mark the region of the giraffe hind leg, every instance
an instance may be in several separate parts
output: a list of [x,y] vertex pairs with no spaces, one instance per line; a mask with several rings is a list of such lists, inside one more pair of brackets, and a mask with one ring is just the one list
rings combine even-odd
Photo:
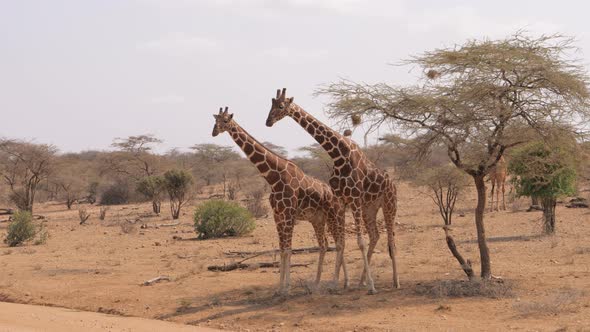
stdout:
[[400,288],[400,284],[397,266],[396,252],[395,237],[395,218],[397,210],[397,200],[395,186],[390,192],[386,193],[385,200],[383,206],[383,212],[387,234],[388,251],[392,264],[392,269],[393,287]]

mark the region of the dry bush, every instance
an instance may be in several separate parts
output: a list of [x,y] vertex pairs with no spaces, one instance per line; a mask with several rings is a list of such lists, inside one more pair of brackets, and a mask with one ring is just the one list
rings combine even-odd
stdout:
[[418,284],[415,289],[415,293],[419,295],[424,295],[435,298],[456,297],[471,297],[500,298],[513,297],[512,284],[505,281],[489,280],[479,280],[466,281],[464,280],[440,280],[430,283],[422,284]]
[[579,308],[579,299],[585,295],[585,292],[577,289],[563,288],[558,290],[539,301],[533,301],[516,303],[513,307],[519,314],[522,317],[541,315],[557,315],[561,313],[567,313],[576,312]]
[[136,229],[136,225],[132,223],[126,221],[119,224],[122,232],[125,234],[130,234],[134,233]]
[[255,218],[259,218],[267,216],[269,212],[269,208],[264,204],[265,198],[265,191],[261,189],[252,191],[248,195],[247,208],[250,212]]
[[102,206],[104,207],[100,207],[99,214],[99,218],[101,221],[105,220],[107,212],[109,209],[109,207],[107,206]]
[[239,188],[236,183],[232,182],[231,181],[228,185],[227,190],[227,196],[228,200],[234,201],[237,199],[238,191],[239,193]]
[[85,208],[79,208],[78,212],[79,212],[80,225],[85,224],[85,222],[89,219],[90,215]]

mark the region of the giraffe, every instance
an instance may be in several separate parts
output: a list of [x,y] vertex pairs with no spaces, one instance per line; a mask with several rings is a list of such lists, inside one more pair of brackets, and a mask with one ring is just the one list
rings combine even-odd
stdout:
[[326,224],[336,244],[337,254],[334,278],[334,282],[338,283],[340,267],[344,275],[344,287],[348,287],[348,277],[343,257],[345,241],[345,211],[344,207],[328,185],[321,181],[305,174],[300,168],[290,161],[281,157],[264,146],[248,133],[233,120],[233,114],[229,114],[227,106],[223,111],[220,107],[219,114],[214,114],[215,122],[212,137],[227,131],[232,138],[258,170],[271,187],[270,201],[279,238],[280,256],[280,278],[278,294],[287,295],[290,284],[290,260],[293,230],[296,220],[308,220],[313,226],[320,250],[315,285],[319,284],[321,278],[323,262],[328,243],[325,234]]
[[[293,102],[293,97],[286,99],[286,89],[277,90],[276,98],[272,98],[272,106],[265,124],[270,127],[286,116],[291,117],[305,129],[328,153],[333,160],[334,164],[329,182],[336,195],[340,197],[346,205],[351,207],[355,223],[355,229],[357,236],[357,242],[363,257],[364,270],[361,279],[361,284],[366,280],[369,295],[376,293],[369,266],[372,254],[379,238],[379,233],[376,222],[377,211],[382,207],[387,231],[388,251],[392,262],[393,278],[393,284],[396,289],[400,287],[396,264],[394,223],[397,207],[397,200],[396,187],[386,172],[376,168],[360,149],[357,144],[350,139],[333,130],[306,112],[299,106]],[[369,236],[369,243],[368,248],[362,236],[361,225],[363,221]]]
[[[491,182],[491,202],[490,211],[494,211],[494,207],[496,211],[499,211],[499,201],[500,189],[502,194],[502,210],[506,210],[505,199],[505,184],[507,177],[507,164],[503,156],[501,156],[494,168],[489,172],[489,178]],[[494,191],[496,191],[496,204],[494,205]]]

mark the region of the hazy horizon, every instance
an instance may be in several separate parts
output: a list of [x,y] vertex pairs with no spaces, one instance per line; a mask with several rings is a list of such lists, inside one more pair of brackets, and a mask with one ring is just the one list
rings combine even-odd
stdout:
[[[212,138],[213,114],[222,106],[229,106],[237,122],[258,139],[286,147],[291,154],[296,148],[316,142],[292,120],[286,119],[269,129],[264,124],[276,89],[285,87],[298,104],[314,115],[329,123],[323,113],[323,100],[312,96],[318,85],[344,78],[365,82],[412,83],[419,73],[411,68],[388,65],[425,51],[460,44],[471,38],[502,38],[524,28],[531,35],[562,33],[576,38],[582,61],[587,66],[590,40],[585,28],[588,4],[571,1],[554,2],[544,1],[499,1],[474,4],[468,1],[332,0],[219,0],[29,1],[2,1],[0,8],[0,107],[4,122],[0,137],[27,139],[55,145],[63,152],[109,149],[113,138],[150,133],[165,141],[157,152],[164,152],[173,148],[185,149],[195,144],[210,143],[235,146],[227,134]],[[353,137],[362,142],[360,131]]]

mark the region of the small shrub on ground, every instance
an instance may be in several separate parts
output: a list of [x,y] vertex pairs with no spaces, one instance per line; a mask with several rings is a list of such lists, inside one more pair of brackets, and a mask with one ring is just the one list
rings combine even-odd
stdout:
[[218,200],[212,200],[206,202],[197,208],[194,215],[195,229],[199,234],[199,238],[204,239],[221,237],[226,236],[239,236],[247,234],[254,230],[255,224],[253,217],[248,210],[240,206],[234,202],[229,202]]
[[558,315],[562,313],[578,312],[580,305],[580,300],[585,294],[585,292],[580,290],[568,288],[563,288],[558,290],[544,298],[537,301],[524,302],[516,303],[513,307],[518,312],[521,317],[537,316],[542,315]]
[[135,224],[125,221],[120,224],[120,226],[122,233],[127,234],[131,234],[135,232],[136,230]]
[[109,209],[108,205],[103,207],[101,207],[99,211],[99,219],[102,220],[100,221],[105,220],[107,212]]
[[14,247],[22,244],[27,241],[32,240],[38,233],[38,228],[33,221],[32,214],[26,211],[17,211],[13,216],[13,221],[9,224],[8,229],[8,233],[4,241],[11,247]]
[[511,283],[504,281],[474,279],[470,281],[460,280],[441,280],[430,283],[417,285],[415,291],[419,295],[425,295],[436,298],[455,297],[471,297],[500,298],[510,297],[513,296],[512,287]]
[[269,208],[266,206],[264,204],[265,193],[264,190],[256,190],[248,194],[247,208],[250,213],[256,218],[260,218],[266,216],[269,212]]
[[79,212],[80,225],[86,224],[84,223],[89,219],[90,215],[86,209],[84,208],[79,208],[78,212]]

